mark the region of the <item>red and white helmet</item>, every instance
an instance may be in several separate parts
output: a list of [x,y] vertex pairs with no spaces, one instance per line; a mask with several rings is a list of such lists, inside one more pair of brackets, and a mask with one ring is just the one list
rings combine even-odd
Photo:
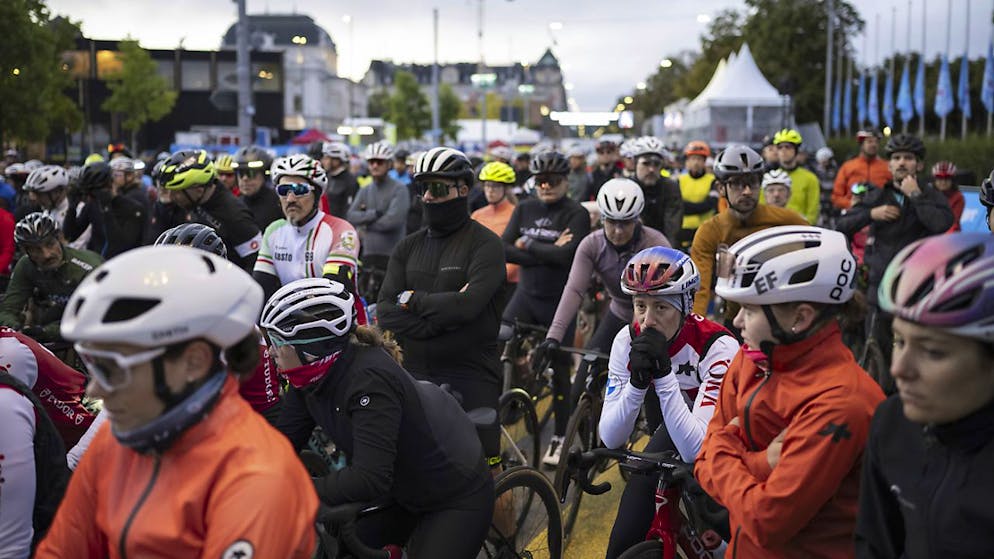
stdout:
[[935,179],[951,179],[955,177],[957,173],[957,167],[952,162],[946,161],[938,161],[932,168],[932,174]]
[[676,296],[680,297],[681,313],[685,315],[691,311],[694,297],[700,285],[700,275],[692,259],[687,254],[672,248],[658,246],[644,249],[631,258],[622,273],[621,284],[622,291],[627,295]]
[[327,177],[323,167],[319,162],[304,154],[296,154],[279,158],[277,158],[273,163],[270,170],[270,174],[274,184],[278,184],[279,180],[284,176],[296,176],[307,180],[313,185],[323,189],[327,186]]

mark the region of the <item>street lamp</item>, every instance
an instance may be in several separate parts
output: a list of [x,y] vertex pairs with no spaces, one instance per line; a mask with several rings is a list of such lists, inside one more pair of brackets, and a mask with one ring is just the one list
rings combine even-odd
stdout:
[[664,59],[660,62],[660,67],[663,68],[668,68],[672,67],[673,63],[671,59],[668,58]]
[[647,88],[647,84],[644,82],[637,82],[636,87],[639,91],[643,91]]
[[632,96],[626,96],[624,99],[624,103],[626,104],[630,104],[633,103],[634,99]]
[[527,129],[530,124],[530,97],[534,92],[535,88],[533,84],[518,84],[518,93],[524,98],[524,125]]
[[487,90],[495,84],[497,77],[496,73],[475,73],[470,76],[472,85],[480,89],[483,94],[482,103],[481,136],[481,141],[483,146],[483,150],[486,150],[486,132],[487,110]]

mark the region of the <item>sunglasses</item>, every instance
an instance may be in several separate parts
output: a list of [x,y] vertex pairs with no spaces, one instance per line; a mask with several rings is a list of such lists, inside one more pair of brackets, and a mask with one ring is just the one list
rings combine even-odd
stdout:
[[547,184],[550,188],[554,188],[562,183],[566,180],[565,176],[556,174],[550,175],[543,174],[541,175],[535,175],[535,185],[537,186]]
[[748,186],[751,190],[755,191],[759,188],[760,182],[759,178],[753,178],[751,179],[730,179],[725,181],[725,185],[730,191],[737,192],[741,192]]
[[456,187],[456,185],[440,182],[435,182],[423,181],[417,183],[417,191],[420,196],[424,196],[426,192],[430,193],[433,198],[441,198],[447,196],[450,188]]
[[324,336],[315,338],[301,339],[286,339],[271,331],[267,331],[267,336],[272,347],[277,348],[288,346],[305,345],[330,340],[337,337],[333,335]]
[[243,170],[239,169],[236,173],[238,178],[253,178],[262,175],[265,171],[249,169]]
[[314,188],[310,183],[297,183],[286,183],[277,185],[276,190],[277,194],[282,197],[288,196],[291,192],[298,197],[304,196],[312,192]]
[[643,158],[639,160],[639,163],[645,166],[656,167],[661,167],[663,164],[663,160],[658,158]]
[[167,349],[162,348],[126,355],[113,351],[92,349],[84,346],[77,342],[72,346],[83,362],[86,368],[95,381],[105,390],[109,392],[120,389],[130,384],[132,377],[132,368],[155,359],[163,355]]

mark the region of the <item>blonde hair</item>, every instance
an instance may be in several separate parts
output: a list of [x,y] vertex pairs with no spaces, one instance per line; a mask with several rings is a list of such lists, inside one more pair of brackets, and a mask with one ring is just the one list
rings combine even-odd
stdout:
[[372,325],[361,325],[356,327],[355,331],[350,336],[350,343],[362,347],[382,347],[398,364],[402,364],[403,358],[402,349],[394,338],[391,332],[384,332],[377,327]]

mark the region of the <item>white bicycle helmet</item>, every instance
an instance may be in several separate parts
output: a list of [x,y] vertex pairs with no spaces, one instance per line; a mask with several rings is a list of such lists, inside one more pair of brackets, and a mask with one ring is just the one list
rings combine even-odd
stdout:
[[253,332],[263,303],[263,290],[251,276],[231,262],[209,253],[174,245],[142,247],[128,251],[108,261],[85,277],[69,299],[61,323],[61,335],[70,341],[124,343],[146,348],[158,348],[185,341],[202,338],[222,348],[230,347]]
[[633,156],[637,158],[644,155],[656,155],[662,158],[666,158],[668,153],[662,140],[653,136],[645,136],[638,139],[633,151]]
[[126,157],[119,157],[110,161],[109,165],[113,171],[118,171],[130,173],[135,171],[135,165],[134,160]]
[[12,163],[5,168],[4,173],[6,176],[21,175],[25,175],[29,173],[29,172],[23,163]]
[[493,158],[501,160],[508,164],[515,159],[516,153],[513,149],[507,146],[496,146],[490,150],[490,153]]
[[321,151],[323,156],[325,156],[338,159],[344,162],[348,162],[350,160],[351,152],[350,147],[341,142],[323,142]]
[[777,168],[766,172],[763,176],[761,185],[763,189],[772,184],[780,184],[785,186],[789,191],[792,186],[792,181],[790,175],[785,170]]
[[609,219],[619,221],[626,221],[636,219],[641,215],[645,205],[644,194],[638,184],[628,178],[615,178],[609,180],[602,185],[597,194],[597,205],[602,219]]
[[342,283],[325,278],[304,278],[290,283],[277,290],[270,298],[263,310],[260,327],[286,340],[318,338],[329,334],[335,337],[344,337],[350,333],[355,322],[354,296]]
[[319,162],[304,154],[295,154],[289,156],[277,158],[272,164],[270,170],[270,174],[274,184],[278,184],[280,180],[283,176],[294,176],[302,178],[306,180],[313,185],[323,189],[327,186],[327,176],[323,167]]
[[633,138],[629,138],[622,142],[619,148],[619,154],[624,158],[630,158],[635,157],[635,154],[638,148],[637,144],[638,140]]
[[445,147],[435,147],[422,154],[414,165],[412,170],[413,180],[418,181],[433,178],[446,178],[462,180],[467,185],[473,184],[475,174],[471,163],[464,153],[456,149]]
[[393,160],[395,152],[395,148],[389,142],[383,141],[370,144],[365,148],[363,157],[366,161],[373,160]]
[[45,165],[31,172],[28,176],[23,188],[26,191],[32,191],[42,193],[52,192],[57,189],[66,187],[69,183],[69,174],[63,167],[56,165]]
[[826,162],[830,160],[834,157],[834,153],[832,149],[826,146],[818,149],[815,154],[815,158],[817,162],[822,163]]
[[36,159],[32,159],[24,162],[24,167],[27,173],[29,173],[43,166],[45,164],[40,160]]
[[856,280],[856,261],[849,249],[845,235],[839,232],[811,226],[779,226],[758,231],[742,239],[729,248],[721,246],[717,256],[715,293],[724,299],[742,304],[767,305],[795,302],[838,304],[846,302],[853,296]]

